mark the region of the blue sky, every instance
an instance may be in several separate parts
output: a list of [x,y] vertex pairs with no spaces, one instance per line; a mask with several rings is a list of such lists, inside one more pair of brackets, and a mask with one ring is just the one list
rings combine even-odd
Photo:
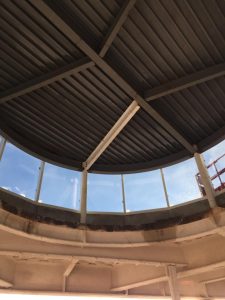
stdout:
[[[8,190],[29,198],[34,200],[35,191],[38,178],[38,170],[41,162],[37,159],[20,150],[11,144],[7,143],[0,165],[0,186]],[[54,166],[46,163],[45,168],[40,196],[40,201],[44,203],[75,209],[79,209],[80,203],[80,195],[81,173],[74,171]],[[159,208],[167,206],[159,169],[155,171],[124,175],[124,180],[126,204],[127,211],[132,211]],[[87,205],[88,211],[100,211],[123,212],[121,175],[105,175],[89,174],[88,179],[88,186]],[[175,205],[187,201],[195,199],[201,196],[196,182],[195,175],[198,172],[194,158],[163,169],[169,198],[170,205]],[[204,158],[207,165],[220,156],[225,153],[225,141],[224,141],[204,153]],[[218,162],[218,168],[225,168],[225,158]],[[209,173],[212,175],[215,169],[211,168]],[[218,180],[214,182],[215,187],[219,184]],[[225,175],[222,179],[225,181]]]

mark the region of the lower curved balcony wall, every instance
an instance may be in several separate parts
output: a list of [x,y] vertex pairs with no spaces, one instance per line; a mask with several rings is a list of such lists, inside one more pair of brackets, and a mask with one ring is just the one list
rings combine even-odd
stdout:
[[[124,230],[155,229],[158,229],[190,222],[203,218],[210,210],[207,198],[200,198],[181,205],[174,206],[170,208],[158,209],[144,212],[123,214],[101,213],[88,213],[86,225],[93,229],[101,229],[113,231]],[[65,225],[69,227],[79,227],[80,223],[80,213],[70,210],[34,202],[12,193],[1,189],[0,192],[0,199],[2,208],[14,214],[36,221],[52,224]],[[225,207],[225,191],[216,194],[217,205],[221,207]]]

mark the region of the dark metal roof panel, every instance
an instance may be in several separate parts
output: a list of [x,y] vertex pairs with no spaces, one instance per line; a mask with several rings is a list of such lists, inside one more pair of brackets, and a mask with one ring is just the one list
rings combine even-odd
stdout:
[[0,89],[3,90],[19,84],[45,73],[50,70],[54,70],[59,67],[78,59],[84,56],[80,50],[49,22],[26,1],[1,1],[0,6],[0,32],[1,44],[0,48],[1,74]]
[[[103,73],[97,67],[93,67],[78,74],[73,75],[36,91],[9,101],[0,106],[0,111],[2,115],[1,123],[3,122],[11,128],[19,130],[22,137],[29,135],[31,140],[34,145],[38,141],[41,146],[48,148],[49,152],[64,156],[71,159],[75,157],[79,161],[85,161],[90,154],[103,138],[127,108],[131,101],[129,97]],[[109,156],[112,161],[117,160],[120,150],[118,144]]]
[[[129,15],[109,49],[104,59],[141,94],[152,88],[223,62],[225,58],[225,5],[223,0],[206,1],[202,0],[181,1],[177,0],[138,0]],[[79,168],[123,113],[133,100],[110,77],[112,72],[104,73],[97,67],[90,68],[30,92],[0,105],[0,125],[2,130],[18,143],[38,154],[55,161]],[[10,0],[0,2],[0,37],[2,42],[0,46],[0,91],[7,91],[40,76],[65,65],[79,61],[84,55],[71,40],[69,35],[65,36],[47,17],[40,13],[35,2]],[[224,134],[225,123],[224,112],[225,78],[221,77],[149,102],[176,130],[189,143],[199,145],[201,150],[213,143]],[[92,169],[107,171],[141,170],[167,164],[188,156],[187,152],[172,135],[144,111],[140,110],[95,163]],[[47,4],[98,53],[124,2],[120,0],[84,0],[63,0],[59,1],[45,0]]]
[[143,0],[137,2],[136,6],[130,13],[128,18],[120,31],[107,55],[107,60],[132,84],[140,91],[159,85],[213,65],[224,61],[225,56],[224,52],[225,46],[225,41],[224,37],[225,31],[225,15],[220,6],[224,6],[221,2],[213,1],[191,1]]
[[65,20],[66,20],[69,25],[76,30],[83,39],[94,48],[98,49],[104,37],[107,33],[108,29],[114,20],[123,2],[122,0],[118,3],[114,0],[111,1],[99,0],[94,1],[90,0],[85,1],[75,0],[70,1],[64,0],[58,1],[50,0],[45,1]]
[[145,111],[141,109],[132,119],[106,150],[101,156],[96,163],[96,165],[103,163],[102,159],[109,161],[109,157],[111,153],[118,144],[120,151],[116,164],[135,164],[139,162],[148,162],[155,159],[168,156],[172,153],[180,152],[183,149],[181,145],[155,121],[147,115]]
[[217,131],[225,125],[225,77],[222,77],[215,79],[184,90],[161,98],[151,102],[151,104],[165,119],[170,120],[174,127],[178,129],[194,144],[198,144],[203,139]]

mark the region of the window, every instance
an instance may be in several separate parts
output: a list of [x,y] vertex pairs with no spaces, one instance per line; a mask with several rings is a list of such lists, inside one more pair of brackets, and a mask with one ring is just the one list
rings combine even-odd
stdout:
[[[223,141],[210,149],[204,152],[203,155],[205,162],[206,166],[208,166],[211,164],[212,164],[208,169],[208,170],[210,177],[211,177],[217,174],[217,170],[219,172],[225,168],[225,156],[223,156],[225,153],[225,141]],[[225,183],[225,172],[220,175],[221,176],[216,176],[212,181],[213,187],[216,189]]]
[[175,205],[181,203],[201,197],[200,191],[198,187],[197,181],[195,176],[198,172],[197,166],[194,158],[190,159],[167,168],[163,169],[164,173],[165,179],[168,195],[170,205]]
[[120,175],[108,175],[92,174],[88,174],[87,198],[87,211],[110,212],[123,212],[122,197],[122,183]]
[[32,199],[34,199],[38,178],[38,172],[40,161],[33,157],[20,150],[11,144],[7,142],[2,158],[0,162],[0,186],[3,188],[16,193],[25,197]]
[[125,192],[126,206],[127,212],[132,211],[145,210],[149,209],[166,207],[167,206],[165,198],[163,186],[160,171],[156,169],[156,171],[124,175],[124,184]]
[[50,164],[46,163],[45,165],[43,178],[39,202],[41,202],[52,205],[57,206],[73,209],[80,210],[80,184],[81,176],[80,172],[78,172],[63,168]]

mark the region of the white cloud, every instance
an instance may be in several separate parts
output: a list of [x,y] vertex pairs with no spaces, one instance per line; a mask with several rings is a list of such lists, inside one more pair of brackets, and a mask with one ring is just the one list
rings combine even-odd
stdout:
[[11,188],[6,186],[2,186],[3,189],[10,191],[12,191],[12,189]]

